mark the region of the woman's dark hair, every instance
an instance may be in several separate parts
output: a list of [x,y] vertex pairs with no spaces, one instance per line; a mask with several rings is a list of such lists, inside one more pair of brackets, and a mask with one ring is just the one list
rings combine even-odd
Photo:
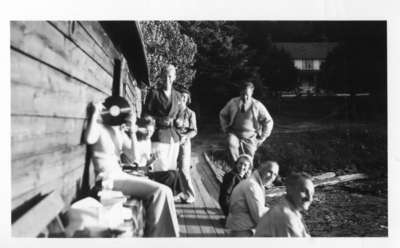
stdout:
[[191,102],[191,94],[189,90],[183,87],[179,88],[177,90],[181,95],[186,94],[188,95],[188,99],[187,104],[188,106]]
[[[155,120],[152,116],[148,115],[146,115],[139,119],[138,118],[137,124],[139,128],[145,128],[149,126],[155,126]],[[145,139],[146,135],[147,135],[146,131],[144,132],[139,129],[136,133],[137,138],[138,140],[142,140]]]
[[140,127],[155,126],[155,120],[152,116],[148,115],[146,115],[141,118],[137,120],[137,125]]
[[255,88],[253,83],[251,82],[246,82],[242,85],[241,89],[242,91],[247,89],[248,88],[254,90]]

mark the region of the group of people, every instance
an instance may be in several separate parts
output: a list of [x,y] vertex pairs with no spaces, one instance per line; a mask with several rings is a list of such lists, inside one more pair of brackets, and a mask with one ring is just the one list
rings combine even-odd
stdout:
[[252,97],[254,90],[254,85],[249,82],[243,85],[240,96],[230,100],[220,112],[220,120],[221,128],[227,136],[227,144],[232,170],[224,175],[220,190],[219,202],[226,217],[226,226],[230,231],[231,236],[242,237],[260,236],[271,237],[308,237],[309,233],[302,218],[301,211],[308,210],[313,198],[314,187],[310,177],[303,173],[294,173],[288,176],[285,181],[287,193],[281,201],[270,208],[266,206],[266,188],[271,187],[279,172],[279,164],[274,161],[267,161],[260,164],[257,168],[253,168],[253,160],[256,149],[270,136],[273,126],[273,120],[264,105]]
[[[190,97],[189,91],[185,90],[178,92],[172,87],[176,77],[176,70],[174,66],[168,65],[162,71],[160,87],[151,91],[147,97],[142,117],[138,119],[132,110],[119,124],[112,123],[103,115],[105,107],[112,97],[107,98],[104,102],[94,104],[94,110],[89,119],[85,134],[86,143],[91,145],[92,159],[95,168],[96,180],[100,182],[103,189],[119,191],[126,195],[135,197],[143,200],[146,210],[144,236],[149,237],[179,237],[179,228],[174,201],[182,201],[188,203],[194,202],[194,190],[190,176],[191,139],[197,134],[196,119],[194,112],[187,107]],[[146,177],[135,176],[124,170],[122,164],[130,164],[134,168],[140,167],[149,169]]]
[[[94,110],[89,119],[85,134],[86,143],[91,145],[92,160],[95,168],[96,179],[104,189],[119,191],[126,195],[144,200],[146,211],[144,236],[149,237],[179,237],[179,228],[175,206],[176,202],[192,204],[195,200],[195,193],[190,174],[191,162],[191,139],[197,135],[196,114],[187,106],[190,101],[190,92],[184,89],[179,92],[173,88],[173,84],[176,78],[176,68],[168,64],[163,69],[159,88],[151,90],[146,98],[142,116],[138,119],[132,111],[117,124],[107,121],[103,113],[111,98],[107,98],[105,102],[94,104]],[[256,149],[270,136],[273,126],[273,120],[264,105],[252,97],[254,90],[253,83],[245,83],[240,96],[229,101],[220,113],[220,121],[222,129],[227,135],[227,144],[230,162],[233,169],[224,176],[219,199],[222,210],[227,217],[225,226],[230,229],[232,236],[309,236],[299,211],[308,209],[313,197],[313,185],[310,178],[303,174],[293,174],[286,179],[287,194],[284,200],[270,209],[266,207],[265,196],[265,187],[271,187],[279,172],[279,164],[273,161],[265,162],[253,169],[253,160]],[[127,163],[129,168],[145,168],[148,172],[146,177],[135,176],[123,169]]]

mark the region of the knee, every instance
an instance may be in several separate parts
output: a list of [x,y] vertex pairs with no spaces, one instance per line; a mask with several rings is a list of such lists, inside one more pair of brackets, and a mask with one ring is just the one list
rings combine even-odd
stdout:
[[229,147],[235,147],[233,148],[239,147],[239,140],[236,136],[232,134],[228,134],[227,140]]
[[159,194],[167,197],[171,197],[171,198],[173,197],[172,190],[167,186],[163,184],[159,184],[158,190],[157,190]]

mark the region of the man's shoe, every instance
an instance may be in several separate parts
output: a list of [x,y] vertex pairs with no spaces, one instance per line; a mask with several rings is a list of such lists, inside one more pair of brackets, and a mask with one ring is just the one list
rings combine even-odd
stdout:
[[182,199],[180,194],[179,194],[175,196],[174,197],[174,203],[182,203]]
[[188,197],[187,199],[183,200],[184,203],[191,204],[195,202],[195,198],[192,196]]

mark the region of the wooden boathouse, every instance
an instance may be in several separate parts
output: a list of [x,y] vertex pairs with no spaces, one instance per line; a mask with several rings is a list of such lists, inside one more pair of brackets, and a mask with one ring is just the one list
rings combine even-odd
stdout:
[[120,93],[128,99],[140,114],[141,108],[141,91],[137,86],[148,83],[148,73],[145,55],[140,32],[136,22],[103,22],[71,21],[10,21],[11,37],[11,154],[12,190],[11,195],[12,223],[50,192],[57,191],[66,206],[83,195],[94,184],[93,169],[90,165],[86,146],[81,139],[87,118],[87,109],[90,102],[97,102],[111,95],[115,61],[122,61]]

